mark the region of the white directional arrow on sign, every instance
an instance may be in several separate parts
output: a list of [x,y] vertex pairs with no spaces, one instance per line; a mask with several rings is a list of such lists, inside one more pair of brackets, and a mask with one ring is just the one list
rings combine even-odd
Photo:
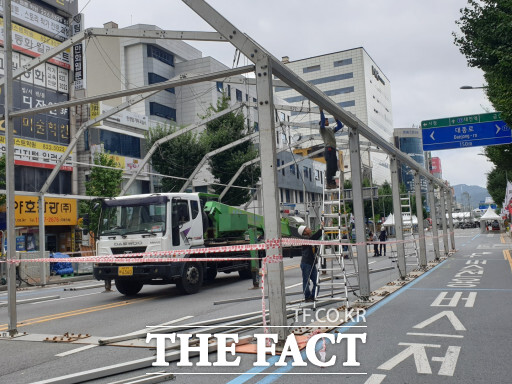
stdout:
[[496,129],[497,127],[496,134],[498,134],[498,133],[501,129],[501,127],[496,124],[495,123]]
[[434,135],[434,131],[433,130],[430,136],[433,141],[435,141]]

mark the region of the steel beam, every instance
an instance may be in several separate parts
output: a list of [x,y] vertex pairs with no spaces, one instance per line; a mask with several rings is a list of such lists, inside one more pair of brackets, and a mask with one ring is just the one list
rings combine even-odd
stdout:
[[390,165],[392,186],[392,196],[394,217],[395,229],[396,232],[397,264],[400,279],[405,279],[407,271],[406,271],[405,248],[403,241],[404,240],[402,211],[401,207],[400,186],[398,172],[399,172],[398,161],[396,157],[392,156],[390,159]]
[[447,222],[447,215],[446,204],[445,193],[444,189],[440,188],[440,213],[442,225],[443,233],[443,243],[444,253],[446,257],[449,253],[448,235]]
[[424,268],[427,266],[426,245],[424,224],[423,209],[421,189],[421,178],[418,172],[414,172],[415,197],[416,199],[416,209],[418,222],[419,252],[419,264],[420,268]]
[[363,196],[362,187],[361,156],[359,142],[359,134],[357,130],[353,128],[349,128],[348,132],[349,136],[350,156],[353,196],[353,201],[354,217],[357,246],[356,244],[358,273],[360,292],[360,296],[362,300],[368,300],[371,292],[370,285],[368,261],[368,253],[366,243],[366,236],[364,215]]
[[139,166],[133,173],[131,177],[125,185],[121,191],[119,196],[125,195],[129,188],[135,180],[142,170],[145,165],[146,165],[160,145],[173,139],[181,135],[196,129],[208,123],[237,109],[241,108],[244,105],[238,103],[205,119],[198,123],[182,128],[171,134],[156,141],[139,164]]
[[189,177],[180,190],[180,193],[184,192],[193,180],[194,178],[206,162],[209,159],[219,153],[223,152],[236,146],[247,141],[254,139],[260,135],[257,132],[252,134],[244,137],[231,143],[217,149],[206,154],[199,163]]
[[453,218],[453,206],[452,201],[453,197],[451,188],[450,188],[445,192],[449,195],[447,196],[448,210],[448,219],[450,234],[450,238],[451,250],[454,251],[456,250],[455,241],[454,231]]
[[438,233],[437,220],[437,214],[436,201],[434,192],[434,188],[433,184],[429,181],[427,181],[428,188],[428,192],[430,211],[432,223],[432,231],[434,251],[435,256],[435,260],[439,260],[440,256],[439,237]]
[[101,28],[90,28],[85,30],[89,36],[108,37],[133,38],[165,39],[170,40],[208,41],[217,42],[228,42],[222,35],[217,32],[185,31],[158,30],[136,29]]
[[111,93],[83,98],[31,109],[17,111],[12,113],[12,117],[22,117],[45,112],[59,108],[66,108],[111,99],[131,96],[148,92],[159,91],[175,87],[198,83],[200,82],[211,81],[224,78],[230,75],[236,75],[254,71],[254,65],[249,65],[242,67],[215,72],[207,74],[182,74],[179,79],[173,79],[163,82],[146,86],[130,89],[118,91]]

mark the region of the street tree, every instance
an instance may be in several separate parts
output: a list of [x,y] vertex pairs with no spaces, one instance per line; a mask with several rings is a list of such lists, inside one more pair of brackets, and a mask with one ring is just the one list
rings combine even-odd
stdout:
[[497,110],[502,112],[502,118],[510,125],[512,121],[512,2],[508,0],[468,0],[468,6],[461,10],[461,18],[455,22],[460,28],[461,34],[453,33],[455,41],[461,52],[467,59],[469,66],[482,69],[487,83],[486,92],[490,101]]
[[503,168],[499,167],[495,167],[488,173],[487,178],[487,190],[496,204],[501,207],[505,197],[506,188],[507,182],[507,172]]
[[[85,184],[86,186],[86,195],[90,196],[107,197],[114,197],[119,195],[121,188],[123,170],[119,168],[113,156],[107,153],[98,152],[94,155],[93,164],[97,166],[92,168],[88,179]],[[82,201],[80,203],[80,212],[82,216],[87,214],[89,218],[89,230],[96,236],[98,231],[100,210],[96,206],[99,200]]]
[[[197,165],[208,151],[198,134],[194,132],[187,132],[161,144],[153,155],[151,159],[152,166],[155,171],[163,175],[170,176],[162,178],[161,185],[162,192],[178,192]],[[155,142],[184,128],[183,127],[163,125],[159,125],[154,128],[150,128],[145,137],[147,151],[151,148]]]
[[[252,128],[245,125],[245,115],[241,112],[231,112],[206,124],[206,129],[201,136],[201,140],[209,152],[224,146],[242,138],[252,133]],[[218,183],[223,184],[227,184],[242,165],[246,162],[254,159],[258,156],[258,152],[251,140],[247,141],[227,150],[222,152],[209,159],[210,171]],[[260,168],[257,164],[247,167],[243,170],[235,182],[234,185],[246,188],[240,188],[232,187],[223,198],[223,202],[229,205],[240,205],[248,201],[251,196],[251,190],[259,180],[260,176]],[[206,115],[201,117],[206,118],[229,107],[229,98],[224,94],[217,102],[216,106],[211,105],[208,109]],[[218,194],[224,189],[224,185],[214,185],[214,189]]]

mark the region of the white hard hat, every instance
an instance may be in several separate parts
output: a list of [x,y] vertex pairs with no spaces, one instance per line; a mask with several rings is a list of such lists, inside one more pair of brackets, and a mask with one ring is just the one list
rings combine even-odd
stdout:
[[303,236],[304,231],[307,227],[303,225],[298,227],[298,232],[299,236]]

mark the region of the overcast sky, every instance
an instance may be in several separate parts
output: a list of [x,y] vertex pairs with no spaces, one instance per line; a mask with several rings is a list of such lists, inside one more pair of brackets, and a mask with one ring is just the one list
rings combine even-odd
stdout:
[[[288,56],[294,60],[363,46],[391,82],[394,128],[418,126],[422,120],[483,113],[494,110],[482,90],[460,90],[461,85],[482,86],[484,81],[481,71],[467,66],[466,60],[453,43],[452,32],[457,31],[455,20],[460,19],[460,9],[466,6],[467,0],[318,0],[209,0],[208,2],[231,22],[278,58]],[[84,10],[86,27],[102,27],[105,22],[114,21],[122,28],[134,24],[153,24],[168,30],[203,31],[213,30],[180,0],[79,0],[79,7]],[[465,149],[437,151],[432,154],[441,158],[443,175],[451,184],[486,185],[486,174],[493,166],[481,155],[483,147]],[[203,56],[211,56],[231,67],[233,63],[234,49],[231,45],[220,43],[191,43],[203,52]],[[240,65],[249,63],[240,61]]]

